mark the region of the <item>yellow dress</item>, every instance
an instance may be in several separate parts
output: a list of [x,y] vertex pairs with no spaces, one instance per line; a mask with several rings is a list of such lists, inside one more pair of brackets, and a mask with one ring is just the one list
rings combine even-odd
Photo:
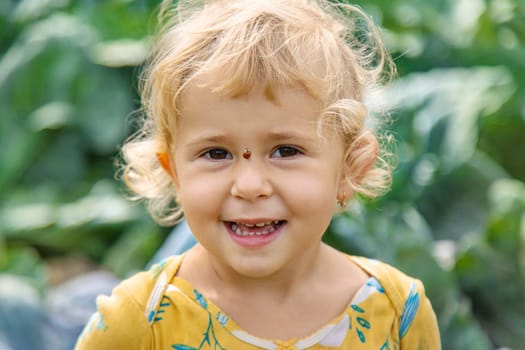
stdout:
[[183,256],[174,256],[154,266],[150,271],[138,273],[117,286],[110,297],[100,296],[97,300],[98,311],[92,316],[78,340],[75,350],[155,349],[176,350],[205,349],[229,350],[244,349],[248,350],[265,349],[381,349],[440,350],[440,339],[435,315],[425,294],[421,282],[384,263],[360,257],[349,256],[353,261],[371,276],[355,295],[343,314],[308,337],[283,341],[258,338],[246,332],[216,306],[208,300],[187,281],[175,276]]

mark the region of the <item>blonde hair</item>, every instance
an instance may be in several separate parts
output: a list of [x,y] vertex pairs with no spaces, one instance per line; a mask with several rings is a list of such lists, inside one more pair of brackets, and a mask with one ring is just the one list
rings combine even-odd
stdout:
[[[176,194],[170,177],[158,162],[157,153],[172,153],[179,112],[179,96],[186,85],[196,76],[204,74],[215,77],[210,85],[213,91],[234,97],[246,94],[263,82],[268,86],[301,86],[313,97],[319,100],[324,108],[319,120],[337,126],[346,147],[346,167],[347,183],[354,192],[369,197],[375,197],[389,188],[391,180],[391,167],[385,159],[386,151],[378,148],[377,135],[364,125],[368,112],[364,102],[366,91],[378,87],[394,70],[390,57],[383,46],[376,26],[359,8],[346,4],[335,4],[319,0],[238,0],[188,1],[180,0],[177,5],[165,0],[160,7],[160,34],[155,43],[155,49],[142,74],[139,84],[145,117],[141,130],[127,141],[122,149],[123,161],[121,169],[125,183],[136,194],[135,198],[147,200],[149,211],[157,222],[168,225],[176,223],[183,213],[176,203]],[[364,165],[379,154],[378,161],[369,169]]]

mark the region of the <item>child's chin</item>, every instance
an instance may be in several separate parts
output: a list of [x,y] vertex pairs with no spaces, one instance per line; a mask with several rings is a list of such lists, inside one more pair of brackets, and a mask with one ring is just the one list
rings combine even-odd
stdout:
[[243,261],[238,264],[231,266],[238,274],[246,278],[257,279],[262,279],[273,275],[277,272],[278,268],[272,260],[267,258],[261,257],[257,258],[251,257],[253,258],[243,259]]

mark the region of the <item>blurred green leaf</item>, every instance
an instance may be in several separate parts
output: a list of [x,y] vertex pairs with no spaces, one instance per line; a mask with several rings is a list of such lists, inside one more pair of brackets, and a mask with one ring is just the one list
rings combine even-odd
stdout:
[[70,103],[57,101],[53,101],[40,107],[33,112],[29,117],[28,123],[29,129],[35,132],[50,129],[50,130],[63,128],[70,123],[73,117],[74,108]]
[[[525,184],[514,180],[502,179],[493,183],[489,189],[490,209],[489,222],[481,240],[466,240],[464,248],[457,261],[455,269],[463,289],[477,304],[476,312],[489,332],[495,339],[497,344],[518,349],[525,340],[522,330],[525,326],[525,301],[523,297],[525,293],[525,272],[521,263],[523,251],[525,231],[523,224],[525,215]],[[502,286],[495,290],[494,286]]]
[[[435,70],[425,73],[413,74],[401,79],[390,88],[387,98],[390,105],[394,106],[399,117],[399,124],[411,123],[400,130],[406,130],[407,134],[401,135],[403,141],[421,147],[412,151],[435,153],[438,157],[439,170],[447,172],[469,159],[474,153],[476,147],[478,134],[477,125],[478,119],[485,114],[492,113],[499,108],[508,100],[514,90],[514,86],[511,76],[505,68],[484,68],[462,69]],[[406,110],[415,112],[408,120],[405,114]]]
[[135,66],[139,65],[144,62],[149,54],[150,47],[146,41],[142,40],[121,39],[109,42],[100,43],[94,46],[91,52],[92,61],[98,64],[110,67]]
[[30,247],[11,247],[7,252],[7,253],[4,257],[0,257],[0,273],[5,272],[19,276],[27,277],[27,280],[32,281],[37,287],[41,289],[45,286],[47,278],[45,267],[42,263],[36,250]]
[[118,241],[108,249],[103,260],[103,264],[120,276],[125,277],[131,272],[143,270],[151,258],[151,252],[157,250],[162,241],[162,236],[161,231],[158,226],[151,222],[146,222],[142,225],[136,226],[121,235]]

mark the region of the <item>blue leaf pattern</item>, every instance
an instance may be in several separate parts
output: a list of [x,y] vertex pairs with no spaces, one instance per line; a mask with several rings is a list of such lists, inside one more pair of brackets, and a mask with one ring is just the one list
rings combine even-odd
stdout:
[[364,310],[357,305],[352,304],[351,307],[354,311],[361,313],[364,313]]
[[158,311],[152,315],[150,313],[150,317],[148,318],[153,318],[153,316],[155,316],[154,319],[149,319],[150,323],[153,320],[155,322],[161,321],[163,318],[158,314],[162,314],[166,312],[166,308],[170,306],[170,302],[168,297],[165,294],[162,298]]
[[388,340],[381,346],[382,347],[378,350],[391,350]]
[[207,310],[208,309],[207,302],[203,295],[201,293],[194,289],[194,293],[196,301],[205,309]]
[[[366,337],[363,330],[364,330],[368,331],[371,327],[371,326],[370,322],[361,316],[357,316],[355,319],[356,322],[355,327],[355,331],[361,343],[366,343]],[[362,315],[365,314],[365,310],[357,305],[353,304],[349,307],[354,311]],[[349,330],[353,329],[353,319],[350,319]]]
[[356,328],[356,331],[360,340],[362,343],[366,343],[366,338],[363,333],[359,328]]
[[372,287],[376,288],[376,290],[380,293],[385,293],[385,291],[383,287],[376,278],[371,278],[367,281],[366,285]]
[[[213,349],[226,350],[221,345],[215,333],[213,318],[211,313],[208,309],[208,305],[206,299],[201,293],[194,289],[193,292],[196,300],[199,305],[205,309],[208,313],[208,325],[206,330],[203,334],[203,337],[197,349],[196,348],[180,344],[175,344],[171,347],[176,350],[199,350],[203,348],[206,344],[211,347],[213,343]],[[228,317],[220,312],[216,316],[216,318],[220,324],[224,326],[228,321]]]
[[148,322],[150,323],[154,320],[155,314],[155,310],[152,310],[148,315]]
[[225,326],[229,319],[226,315],[221,312],[218,312],[216,318],[221,325],[224,326]]
[[401,319],[399,330],[399,335],[401,339],[405,334],[406,334],[412,323],[419,307],[419,293],[417,292],[415,282],[410,291],[406,301],[403,313]]
[[361,326],[366,329],[370,329],[370,323],[366,320],[360,317],[356,317],[358,318],[356,319]]

